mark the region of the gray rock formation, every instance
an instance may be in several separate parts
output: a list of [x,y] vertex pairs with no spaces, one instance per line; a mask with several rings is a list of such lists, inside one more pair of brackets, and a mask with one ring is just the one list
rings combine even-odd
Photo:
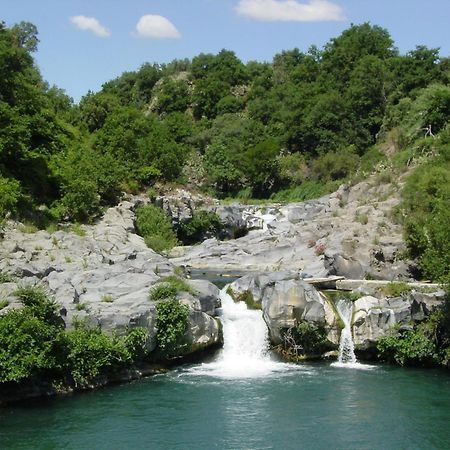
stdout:
[[334,193],[315,200],[285,205],[275,204],[262,206],[232,205],[212,207],[225,221],[250,231],[245,236],[232,240],[209,239],[200,244],[174,254],[173,263],[177,265],[186,265],[201,269],[262,272],[278,270],[302,270],[313,276],[320,277],[333,274],[362,278],[366,275],[379,279],[411,279],[408,263],[398,260],[397,256],[404,247],[401,226],[392,222],[390,215],[392,207],[398,204],[398,187],[380,184],[375,176],[352,187],[343,186]]
[[289,272],[285,271],[246,276],[232,283],[229,287],[235,295],[247,291],[251,293],[255,301],[261,304],[264,319],[269,329],[270,339],[272,343],[276,345],[283,342],[283,332],[290,328],[295,326],[301,321],[306,321],[326,325],[330,342],[338,345],[338,330],[336,317],[332,307],[325,297],[318,292],[314,287],[303,280],[298,272]]
[[[140,326],[149,329],[148,349],[153,350],[156,344],[155,337],[156,304],[149,300],[149,289],[165,276],[174,274],[174,265],[165,258],[148,248],[141,237],[135,234],[134,223],[134,203],[125,201],[116,207],[109,209],[98,223],[92,226],[82,226],[74,232],[69,230],[50,233],[43,231],[31,234],[22,233],[16,223],[5,228],[5,237],[0,243],[0,271],[18,277],[20,284],[43,284],[61,306],[61,314],[68,328],[73,326],[74,320],[84,319],[93,325],[99,325],[104,331],[124,333],[127,328]],[[211,317],[220,303],[217,287],[206,281],[191,281],[191,285],[198,294],[181,298],[190,307],[191,334],[193,338],[192,351],[219,343],[221,338],[216,320]],[[20,306],[12,294],[17,287],[15,283],[0,284],[0,296],[11,301],[3,311]]]
[[[338,346],[340,334],[340,320],[331,298],[320,293],[298,272],[282,271],[245,276],[231,283],[229,287],[235,297],[245,292],[251,293],[254,301],[260,304],[264,319],[269,329],[271,342],[276,345],[283,341],[283,332],[303,321],[325,325],[330,343]],[[363,351],[373,348],[378,338],[391,334],[397,327],[406,326],[425,319],[434,310],[442,306],[445,293],[437,287],[415,283],[416,287],[399,297],[388,297],[382,292],[387,283],[372,281],[358,281],[358,290],[353,293],[370,290],[371,295],[364,295],[354,302],[352,325],[352,331],[356,350]],[[336,291],[336,299],[350,295],[348,291]],[[423,293],[419,289],[435,289],[435,292]]]
[[409,326],[416,322],[424,320],[433,310],[442,306],[445,294],[441,289],[433,293],[422,293],[414,290],[399,297],[385,297],[379,294],[378,298],[374,296],[364,296],[360,298],[354,303],[353,326],[353,336],[356,350],[366,350],[373,346],[380,337],[391,334],[395,327]]

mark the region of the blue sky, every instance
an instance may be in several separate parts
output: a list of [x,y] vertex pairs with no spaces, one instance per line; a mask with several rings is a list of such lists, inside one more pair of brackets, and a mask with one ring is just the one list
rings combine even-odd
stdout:
[[23,20],[32,22],[38,27],[40,42],[36,60],[43,76],[48,82],[66,90],[76,101],[89,90],[98,91],[103,83],[118,76],[126,70],[135,70],[145,62],[168,62],[175,58],[192,57],[202,52],[216,53],[223,48],[235,51],[242,60],[271,61],[274,55],[282,50],[297,47],[305,51],[314,43],[320,47],[354,23],[368,22],[387,28],[401,52],[405,53],[420,44],[441,48],[441,56],[450,56],[450,0],[188,0],[0,0],[0,19],[10,26]]

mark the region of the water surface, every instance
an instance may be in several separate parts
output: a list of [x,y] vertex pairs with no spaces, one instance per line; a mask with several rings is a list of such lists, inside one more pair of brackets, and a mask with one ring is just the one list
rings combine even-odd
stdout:
[[378,366],[369,370],[358,370],[338,368],[322,363],[290,366],[284,371],[274,372],[266,377],[235,379],[224,379],[200,373],[199,366],[188,366],[167,374],[93,392],[26,405],[8,407],[0,410],[0,449],[245,449],[450,449],[450,379],[446,372],[396,368]]
[[200,364],[181,367],[170,373],[127,384],[78,395],[0,409],[0,449],[229,449],[450,449],[450,377],[448,372],[418,370],[360,364],[352,360],[348,363],[287,364],[274,360],[268,351],[267,329],[259,311],[249,311],[243,303],[235,304],[223,288],[221,295],[225,347],[213,360]]

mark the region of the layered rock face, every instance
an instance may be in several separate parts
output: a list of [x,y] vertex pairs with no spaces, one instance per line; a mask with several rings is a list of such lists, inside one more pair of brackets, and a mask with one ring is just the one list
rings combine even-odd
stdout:
[[[148,248],[141,237],[134,232],[134,203],[125,201],[116,207],[108,210],[104,216],[96,225],[80,227],[71,232],[59,231],[50,234],[44,231],[31,234],[24,233],[15,225],[5,229],[4,237],[0,244],[0,271],[14,275],[20,279],[19,284],[43,284],[61,306],[60,313],[69,329],[76,320],[86,320],[93,326],[99,325],[105,331],[123,333],[129,327],[144,327],[149,330],[148,349],[153,350],[156,345],[155,337],[156,303],[149,301],[149,289],[166,276],[174,274],[174,266],[167,259]],[[192,352],[220,343],[221,339],[218,324],[214,318],[215,309],[220,303],[218,289],[207,281],[191,281],[192,286],[196,294],[192,296],[183,292],[178,294],[180,300],[189,305],[192,343]],[[2,311],[19,306],[12,293],[17,287],[16,283],[0,284],[0,298],[10,299],[10,305]]]
[[[337,349],[341,329],[340,319],[333,302],[349,294],[344,291],[336,291],[333,299],[329,296],[322,294],[302,277],[301,272],[278,272],[244,276],[231,284],[229,288],[236,298],[247,292],[251,294],[253,300],[261,306],[264,319],[269,329],[271,342],[275,345],[282,343],[285,331],[303,321],[325,326],[328,340]],[[425,319],[433,310],[442,306],[445,293],[436,286],[432,287],[436,292],[426,293],[418,292],[419,287],[427,289],[427,285],[419,286],[397,297],[387,297],[382,291],[383,283],[376,284],[369,282],[360,281],[358,289],[353,292],[362,296],[353,303],[352,333],[356,349],[361,352],[373,349],[378,339],[393,332],[398,327],[409,327],[415,322]]]
[[424,320],[431,312],[443,304],[445,293],[440,290],[433,293],[422,293],[414,291],[409,292],[399,297],[383,297],[379,298],[372,296],[364,296],[355,301],[354,305],[353,324],[353,333],[355,348],[362,351],[370,349],[379,338],[393,332],[394,328],[399,327],[405,329],[412,329],[412,323]]
[[[351,187],[343,186],[334,193],[315,200],[285,205],[277,204],[262,206],[250,206],[238,204],[224,206],[211,204],[197,207],[216,212],[230,230],[234,227],[247,230],[247,234],[237,239],[224,240],[208,239],[199,245],[178,249],[173,254],[173,264],[188,265],[194,268],[259,272],[285,270],[301,270],[312,276],[342,275],[348,278],[397,279],[412,280],[409,264],[397,257],[404,248],[401,226],[390,220],[392,207],[398,204],[398,186],[379,184],[375,177]],[[168,204],[177,202],[178,195],[174,194],[167,200]],[[194,205],[191,200],[186,200],[189,205]],[[175,223],[178,217],[172,217]]]

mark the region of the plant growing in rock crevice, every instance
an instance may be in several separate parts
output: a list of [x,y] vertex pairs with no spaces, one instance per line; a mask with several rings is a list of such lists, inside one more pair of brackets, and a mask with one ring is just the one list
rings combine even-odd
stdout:
[[190,343],[188,335],[189,325],[189,307],[183,304],[178,300],[174,298],[168,298],[157,303],[156,311],[157,309],[156,322],[157,332],[156,334],[158,349],[163,356],[170,359],[178,357],[184,354],[189,348]]
[[162,279],[155,285],[151,289],[149,295],[149,299],[156,302],[161,300],[175,298],[179,292],[186,292],[192,295],[195,294],[194,289],[183,279],[176,276],[169,276]]
[[330,342],[328,341],[326,329],[323,325],[301,320],[293,327],[288,328],[284,330],[282,335],[283,339],[283,343],[279,346],[275,348],[285,359],[293,361],[299,361],[322,354],[322,353],[330,348]]

